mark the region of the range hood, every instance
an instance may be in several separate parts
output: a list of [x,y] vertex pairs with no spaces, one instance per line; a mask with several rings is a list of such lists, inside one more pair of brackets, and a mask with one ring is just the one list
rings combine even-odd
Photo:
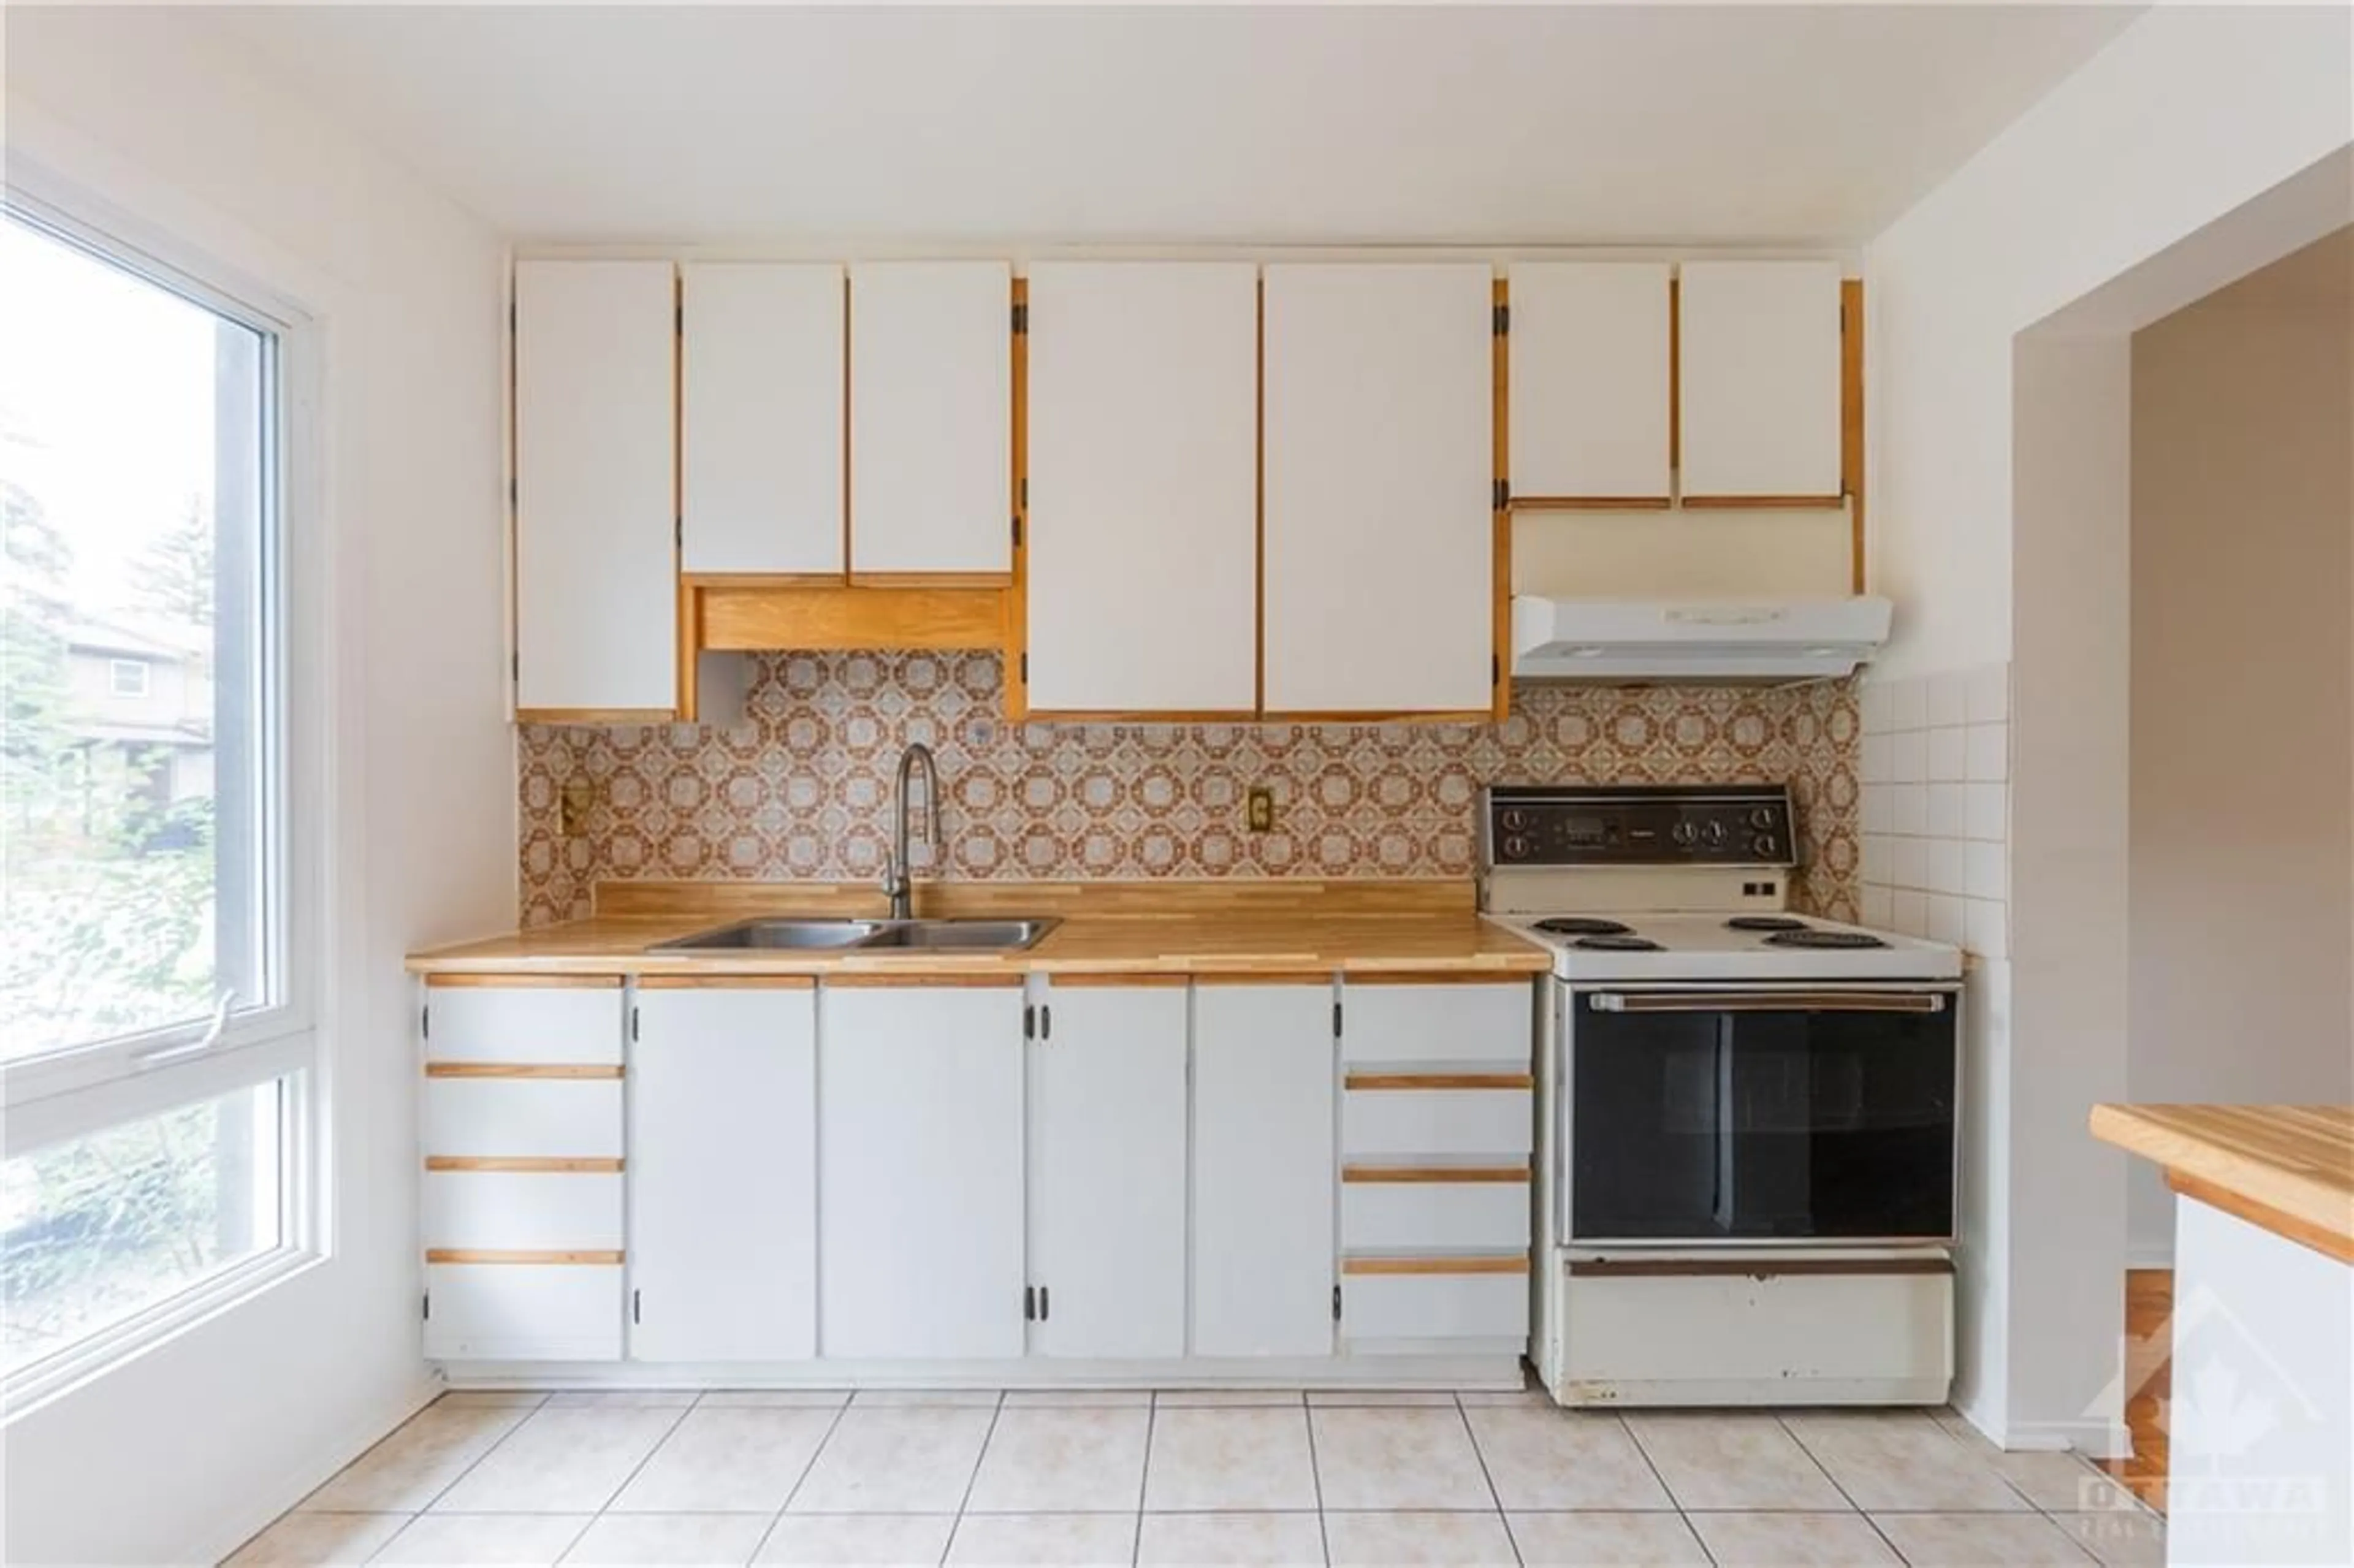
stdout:
[[1891,601],[1876,597],[1736,600],[1652,600],[1517,596],[1512,602],[1513,678],[1523,681],[1771,681],[1850,675],[1885,642],[1891,624]]

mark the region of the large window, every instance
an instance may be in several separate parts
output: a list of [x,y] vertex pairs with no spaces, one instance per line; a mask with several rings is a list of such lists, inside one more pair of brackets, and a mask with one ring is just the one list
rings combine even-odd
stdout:
[[0,222],[0,1077],[7,1117],[0,1174],[0,1373],[19,1389],[69,1370],[201,1298],[302,1255],[301,1150],[311,1043],[305,999],[293,982],[285,644],[281,352],[287,323],[187,273],[44,212],[8,207]]

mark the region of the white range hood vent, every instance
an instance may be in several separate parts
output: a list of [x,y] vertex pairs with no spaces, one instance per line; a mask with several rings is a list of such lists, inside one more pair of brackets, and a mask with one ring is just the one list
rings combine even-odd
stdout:
[[1891,601],[1868,595],[1839,599],[1667,601],[1517,596],[1513,601],[1513,678],[1522,681],[1678,682],[1796,680],[1849,675],[1885,642],[1891,624]]

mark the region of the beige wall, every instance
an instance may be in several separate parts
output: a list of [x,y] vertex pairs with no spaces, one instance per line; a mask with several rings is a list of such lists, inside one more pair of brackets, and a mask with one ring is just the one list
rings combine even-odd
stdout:
[[[2132,338],[2131,749],[2128,1088],[2133,1100],[2354,1100],[2354,1001],[2349,1001],[2349,959],[2354,951],[2354,230],[2345,230],[2142,330]],[[2171,1207],[2156,1169],[2137,1161],[2127,1214],[2134,1260],[2154,1262],[2170,1253]]]

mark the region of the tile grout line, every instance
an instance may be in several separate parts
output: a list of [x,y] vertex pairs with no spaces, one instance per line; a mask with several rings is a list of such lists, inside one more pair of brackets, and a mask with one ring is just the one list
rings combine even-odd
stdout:
[[854,1400],[855,1393],[845,1393],[843,1403],[835,1407],[827,1427],[784,1499],[754,1547],[749,1562],[756,1562],[781,1523],[794,1499],[834,1436],[842,1420]]
[[1152,1391],[1146,1402],[1147,1422],[1146,1442],[1138,1487],[1137,1520],[1130,1557],[1131,1568],[1140,1564],[1142,1523],[1151,1468],[1153,1436],[1157,1423],[1158,1391]]
[[953,1552],[981,1468],[985,1463],[995,1431],[1005,1407],[1008,1391],[999,1390],[982,1443],[975,1457],[971,1472],[956,1510],[949,1538],[942,1549],[941,1562],[945,1563],[948,1555]]
[[1691,1516],[1692,1511],[1686,1508],[1643,1443],[1638,1433],[1622,1412],[1614,1411],[1609,1413],[1670,1502],[1670,1507],[1712,1568],[1717,1568],[1718,1559]]
[[1784,1434],[1816,1467],[1847,1504],[1851,1511],[1863,1520],[1897,1562],[1909,1564],[1911,1561],[1896,1545],[1870,1513],[1861,1509],[1824,1461],[1808,1446],[1798,1434],[1791,1429],[1785,1416],[1778,1409],[1772,1413],[1775,1422]]
[[1311,1485],[1315,1500],[1320,1539],[1325,1564],[1330,1568],[1331,1553],[1328,1521],[1321,1489],[1320,1468],[1316,1447],[1312,1414],[1303,1390],[1300,1405],[1310,1460]]
[[1455,1410],[1480,1470],[1498,1517],[1503,1527],[1516,1564],[1525,1564],[1525,1558],[1520,1548],[1509,1516],[1502,1508],[1500,1498],[1466,1409],[1458,1393],[1453,1399]]

